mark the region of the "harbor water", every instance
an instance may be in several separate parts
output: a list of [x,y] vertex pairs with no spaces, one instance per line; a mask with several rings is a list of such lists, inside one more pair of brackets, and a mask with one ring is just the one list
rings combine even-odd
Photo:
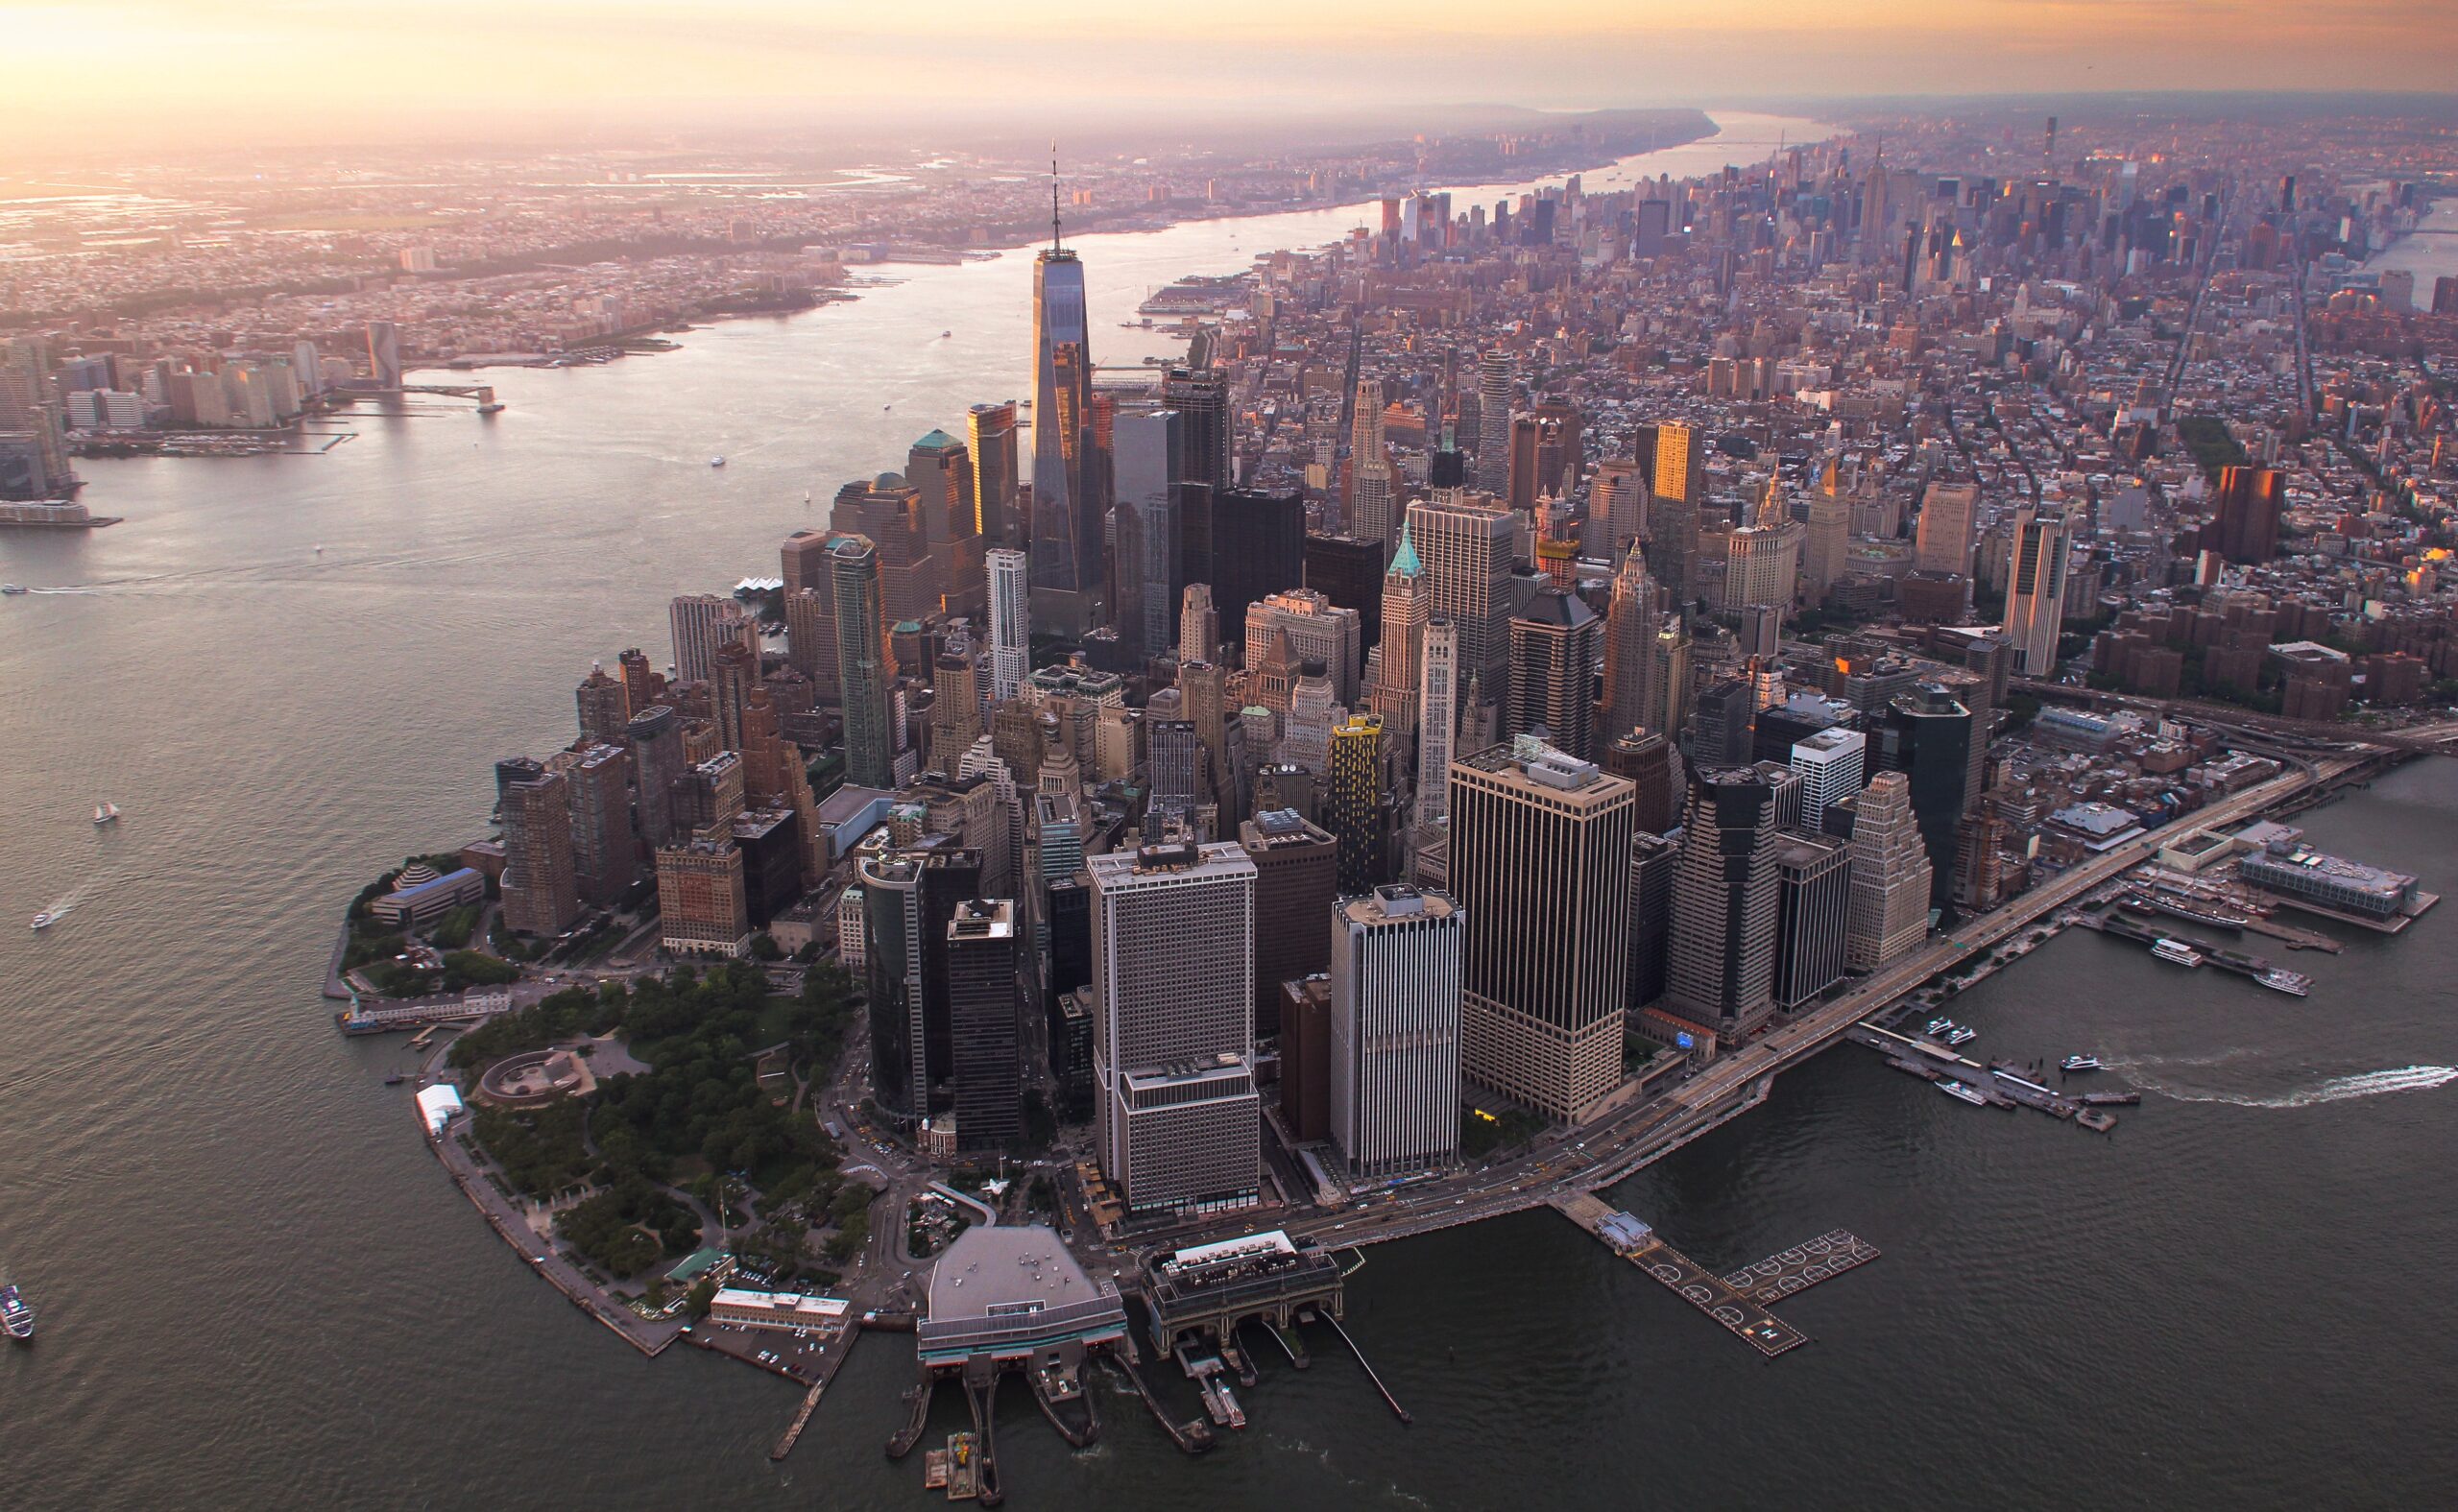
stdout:
[[[129,522],[94,533],[0,535],[0,577],[36,588],[0,611],[0,1266],[42,1309],[41,1338],[0,1353],[10,1508],[869,1508],[919,1503],[923,1461],[882,1458],[912,1367],[908,1336],[867,1337],[783,1464],[765,1457],[799,1393],[777,1380],[689,1349],[645,1361],[535,1279],[437,1169],[389,1072],[410,1063],[400,1040],[338,1038],[318,995],[338,906],[389,861],[482,833],[496,756],[545,752],[570,738],[574,682],[629,644],[666,660],[666,597],[775,571],[774,542],[972,402],[1019,393],[1028,348],[1029,254],[912,270],[828,310],[691,332],[677,351],[582,371],[493,372],[505,412],[367,416],[325,456],[87,463],[90,505]],[[1983,1058],[2100,1054],[2100,1084],[2147,1091],[2111,1136],[1955,1102],[1847,1044],[1778,1082],[1769,1103],[1607,1193],[1705,1264],[1727,1268],[1843,1226],[1885,1257],[1776,1308],[1815,1341],[1770,1363],[1549,1211],[1372,1250],[1350,1286],[1349,1329],[1415,1422],[1401,1426],[1326,1333],[1302,1375],[1264,1346],[1246,1430],[1191,1461],[1096,1373],[1104,1440],[1077,1454],[1048,1430],[1019,1384],[1000,1398],[1002,1476],[1016,1507],[1664,1505],[2400,1507],[2439,1500],[2453,1468],[2445,1404],[2458,1399],[2457,1304],[2436,1262],[2458,1247],[2447,1176],[2458,1158],[2458,996],[2449,984],[2455,914],[2439,909],[2396,940],[2350,930],[2345,954],[2292,959],[2318,981],[2301,1001],[2077,930],[1953,1002]],[[1115,327],[1153,287],[1355,226],[1351,209],[1083,239],[1102,361],[1171,352],[1161,336]],[[2458,763],[2418,763],[2302,821],[2322,847],[2458,883]],[[1815,132],[1807,122],[1733,121],[1728,138],[1651,157],[1678,176]],[[962,1425],[942,1392],[931,1441]]]

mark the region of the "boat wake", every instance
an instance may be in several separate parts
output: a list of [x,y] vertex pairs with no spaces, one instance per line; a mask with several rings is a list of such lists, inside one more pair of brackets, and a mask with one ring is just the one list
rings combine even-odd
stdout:
[[2444,1066],[2412,1066],[2329,1078],[2312,1087],[2274,1095],[2253,1095],[2166,1086],[2154,1079],[2143,1079],[2143,1088],[2179,1101],[2227,1104],[2251,1108],[2288,1109],[2388,1093],[2436,1089],[2458,1080],[2458,1068]]

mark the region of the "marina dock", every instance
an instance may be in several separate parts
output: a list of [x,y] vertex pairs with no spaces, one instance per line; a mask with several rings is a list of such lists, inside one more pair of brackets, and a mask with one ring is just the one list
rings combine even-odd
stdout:
[[1760,1302],[1663,1241],[1651,1229],[1610,1208],[1590,1193],[1554,1198],[1552,1205],[1642,1270],[1770,1358],[1809,1342],[1807,1334],[1773,1316]]
[[2202,963],[2255,980],[2258,984],[2302,997],[2311,986],[2311,977],[2277,966],[2267,958],[2206,943],[2197,938],[2163,934],[2122,904],[2097,913],[2084,913],[2076,922],[2102,933],[2156,947],[2164,940],[2176,940],[2189,947],[2202,957]]

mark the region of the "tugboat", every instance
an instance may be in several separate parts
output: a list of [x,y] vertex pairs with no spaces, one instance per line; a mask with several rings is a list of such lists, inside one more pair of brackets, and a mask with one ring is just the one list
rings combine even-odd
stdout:
[[14,1284],[0,1285],[0,1327],[12,1338],[21,1342],[30,1342],[35,1334],[36,1315],[34,1308],[24,1298]]
[[2061,1069],[2067,1072],[2078,1072],[2096,1071],[2103,1068],[2103,1063],[2095,1056],[2077,1053],[2068,1055],[2061,1063]]

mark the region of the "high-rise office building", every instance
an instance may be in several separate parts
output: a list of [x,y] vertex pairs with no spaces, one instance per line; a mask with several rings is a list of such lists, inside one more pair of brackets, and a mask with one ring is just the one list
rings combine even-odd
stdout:
[[1633,792],[1629,783],[1528,738],[1456,759],[1450,767],[1448,888],[1468,914],[1463,976],[1462,1074],[1465,1078],[1556,1118],[1576,1120],[1588,1115],[1621,1082]]
[[753,692],[760,687],[758,650],[731,640],[717,646],[711,660],[710,680],[711,710],[718,728],[722,748],[738,752],[745,750],[743,709]]
[[1184,590],[1180,612],[1177,657],[1181,662],[1212,661],[1217,654],[1220,637],[1219,618],[1209,584],[1197,582],[1188,584]]
[[971,405],[968,421],[974,471],[976,530],[986,548],[1020,547],[1025,538],[1019,516],[1020,487],[1017,407],[1013,400]]
[[756,622],[747,616],[741,602],[733,598],[707,593],[677,596],[671,601],[669,614],[676,671],[682,681],[706,681],[711,678],[717,647],[729,641],[746,646],[756,660],[759,650]]
[[1675,604],[1686,603],[1697,594],[1697,556],[1703,500],[1702,444],[1688,424],[1663,423],[1652,428],[1652,448],[1655,462],[1647,547],[1651,566]]
[[1029,672],[1029,581],[1027,557],[1023,551],[1000,549],[987,552],[990,687],[992,703],[1003,703],[1018,696]]
[[495,769],[505,865],[500,882],[503,924],[509,931],[552,937],[569,928],[580,915],[580,900],[574,861],[570,801],[566,778],[533,759],[522,757],[498,762]]
[[1775,786],[1765,770],[1746,766],[1705,771],[1694,775],[1684,814],[1682,851],[1675,872],[1666,992],[1668,1010],[1716,1034],[1723,1044],[1737,1045],[1757,1030],[1774,1011],[1772,985],[1779,912],[1778,827]]
[[2067,523],[2058,515],[2042,515],[2028,507],[2018,511],[2012,537],[2012,549],[2006,601],[2005,636],[2013,643],[2017,673],[2025,677],[2043,678],[2055,675],[2062,618],[2068,561]]
[[922,529],[924,550],[933,564],[932,577],[938,602],[931,606],[952,618],[978,619],[984,608],[983,540],[977,528],[978,502],[973,455],[965,444],[935,428],[918,439],[909,449],[904,477],[919,495],[917,511]]
[[1602,733],[1608,741],[1649,725],[1658,703],[1654,638],[1662,621],[1661,589],[1649,573],[1645,553],[1633,545],[1615,575],[1603,629],[1603,722]]
[[1322,593],[1332,604],[1357,612],[1364,645],[1370,651],[1379,641],[1384,588],[1389,552],[1388,544],[1309,532],[1304,548],[1304,587]]
[[678,836],[671,819],[669,787],[685,767],[679,714],[670,706],[653,705],[635,714],[626,726],[626,743],[633,760],[638,829],[643,841],[652,848],[667,845]]
[[1105,472],[1096,422],[1084,271],[1075,253],[1058,245],[1053,223],[1053,244],[1036,256],[1034,282],[1035,372],[1030,567],[1035,620],[1063,635],[1080,635],[1096,623],[1093,611],[1101,588]]
[[1617,564],[1644,538],[1651,495],[1651,478],[1635,459],[1617,459],[1601,462],[1590,483],[1588,516],[1582,537],[1583,554]]
[[1245,666],[1255,669],[1276,636],[1284,636],[1299,661],[1322,661],[1337,702],[1347,708],[1358,707],[1363,635],[1361,617],[1355,610],[1339,607],[1319,591],[1301,588],[1272,593],[1245,608]]
[[901,1119],[916,1120],[952,1106],[954,1060],[949,972],[950,926],[962,903],[980,896],[981,854],[966,848],[899,849],[872,842],[855,852],[855,878],[864,895],[867,994],[872,1045],[873,1092],[880,1105]]
[[1556,749],[1583,761],[1594,757],[1595,669],[1603,648],[1604,624],[1582,600],[1558,587],[1540,589],[1510,622],[1511,654],[1507,734],[1537,734]]
[[1846,940],[1847,964],[1854,970],[1870,971],[1892,963],[1918,947],[1926,936],[1932,889],[1932,868],[1911,803],[1909,780],[1900,772],[1880,772],[1852,802],[1849,893]]
[[1776,848],[1779,900],[1772,993],[1776,1008],[1789,1013],[1810,1004],[1844,975],[1849,895],[1849,856],[1844,845],[1800,835],[1785,835]]
[[1477,477],[1480,490],[1500,499],[1508,492],[1511,421],[1515,394],[1515,372],[1513,359],[1507,351],[1494,350],[1482,354],[1479,362]]
[[1180,560],[1175,578],[1180,585],[1213,582],[1215,547],[1213,520],[1217,501],[1231,488],[1234,437],[1227,372],[1206,366],[1169,369],[1161,379],[1161,401],[1181,416]]
[[1167,655],[1174,644],[1177,626],[1182,438],[1180,417],[1171,410],[1121,413],[1113,421],[1112,442],[1116,530],[1114,623],[1131,662]]
[[1403,742],[1413,738],[1417,728],[1426,628],[1432,616],[1432,589],[1407,526],[1403,524],[1398,548],[1392,555],[1381,594],[1382,618],[1379,671],[1371,706],[1386,721],[1386,727]]
[[953,774],[964,754],[983,732],[976,660],[968,642],[958,642],[956,646],[941,654],[933,663],[928,756],[932,765],[941,771]]
[[1724,677],[1699,692],[1689,753],[1692,760],[1702,769],[1747,764],[1752,757],[1752,723],[1756,710],[1753,688],[1746,678]]
[[1971,575],[1980,490],[1972,483],[1932,483],[1924,490],[1919,514],[1914,564],[1916,570],[1967,576]]
[[1870,735],[1872,768],[1905,774],[1909,782],[1909,797],[1932,869],[1931,905],[1944,908],[1952,900],[1958,827],[1967,805],[1965,800],[1970,772],[1969,744],[1974,737],[1974,722],[1968,708],[1940,684],[1926,684],[1889,702]]
[[1362,894],[1388,879],[1388,807],[1384,780],[1384,725],[1379,715],[1357,713],[1330,730],[1327,781],[1324,803],[1326,825],[1337,842],[1338,887],[1343,896]]
[[1248,607],[1272,594],[1303,586],[1306,517],[1303,494],[1294,492],[1277,494],[1232,489],[1217,497],[1213,515],[1214,561],[1209,582],[1220,613],[1220,630],[1243,653]]
[[1643,833],[1662,834],[1677,827],[1685,790],[1680,779],[1678,755],[1665,736],[1641,727],[1604,742],[1599,763],[1607,771],[1633,783],[1634,792],[1633,825]]
[[894,713],[890,686],[895,671],[889,651],[878,551],[865,537],[841,534],[831,542],[831,578],[833,588],[840,687],[843,707],[846,780],[853,785],[888,789],[896,786]]
[[1444,1168],[1456,1163],[1459,1127],[1462,913],[1446,895],[1394,884],[1341,900],[1333,924],[1339,937],[1332,952],[1329,1098],[1332,1134],[1352,1176],[1371,1178]]
[[835,637],[832,582],[828,572],[828,545],[832,533],[819,530],[801,530],[786,539],[781,549],[783,591],[788,635],[788,660],[795,670],[811,680],[815,701],[833,704],[841,697]]
[[1096,1136],[1102,1174],[1131,1212],[1196,1212],[1251,1205],[1261,1190],[1260,1110],[1252,1061],[1255,866],[1239,846],[1181,843],[1093,856],[1087,862],[1093,880]]
[[957,1145],[964,1150],[993,1150],[1022,1141],[1024,1136],[1015,904],[1006,900],[972,900],[958,903],[947,926],[951,1053]]
[[1410,504],[1407,526],[1415,551],[1426,570],[1433,614],[1450,620],[1458,636],[1459,679],[1477,676],[1486,696],[1500,700],[1507,697],[1510,650],[1509,623],[1513,600],[1514,516],[1491,499],[1454,491]]
[[1676,839],[1641,829],[1634,834],[1630,864],[1628,977],[1626,986],[1627,1008],[1633,1013],[1654,1004],[1664,994],[1672,920],[1673,893],[1681,850]]
[[1278,1035],[1282,985],[1328,970],[1332,937],[1327,922],[1338,895],[1338,846],[1335,836],[1292,809],[1266,809],[1243,822],[1237,838],[1256,868],[1254,953],[1255,1032],[1260,1039]]
[[1865,775],[1867,738],[1861,732],[1829,726],[1792,745],[1788,764],[1802,777],[1801,828],[1812,834],[1822,831],[1824,811],[1829,804],[1861,789]]
[[1540,497],[1567,497],[1578,480],[1582,445],[1580,418],[1575,406],[1546,400],[1530,413],[1512,418],[1506,500],[1515,511],[1533,512]]
[[831,507],[831,525],[835,536],[857,535],[869,540],[877,551],[886,615],[890,621],[925,619],[940,612],[945,584],[941,562],[932,554],[922,492],[899,472],[884,472],[848,482],[840,488]]
[[2284,508],[2283,479],[2279,473],[2268,468],[2240,465],[2222,468],[2211,528],[2204,532],[2205,540],[2232,564],[2262,564],[2277,556],[2280,518]]
[[1441,824],[1448,812],[1448,770],[1453,755],[1458,710],[1458,636],[1456,626],[1445,616],[1429,618],[1421,645],[1416,757],[1415,823],[1428,829]]
[[1837,581],[1844,575],[1850,540],[1851,505],[1848,499],[1822,491],[1811,493],[1800,559],[1800,582],[1802,598],[1813,607],[1823,604]]

